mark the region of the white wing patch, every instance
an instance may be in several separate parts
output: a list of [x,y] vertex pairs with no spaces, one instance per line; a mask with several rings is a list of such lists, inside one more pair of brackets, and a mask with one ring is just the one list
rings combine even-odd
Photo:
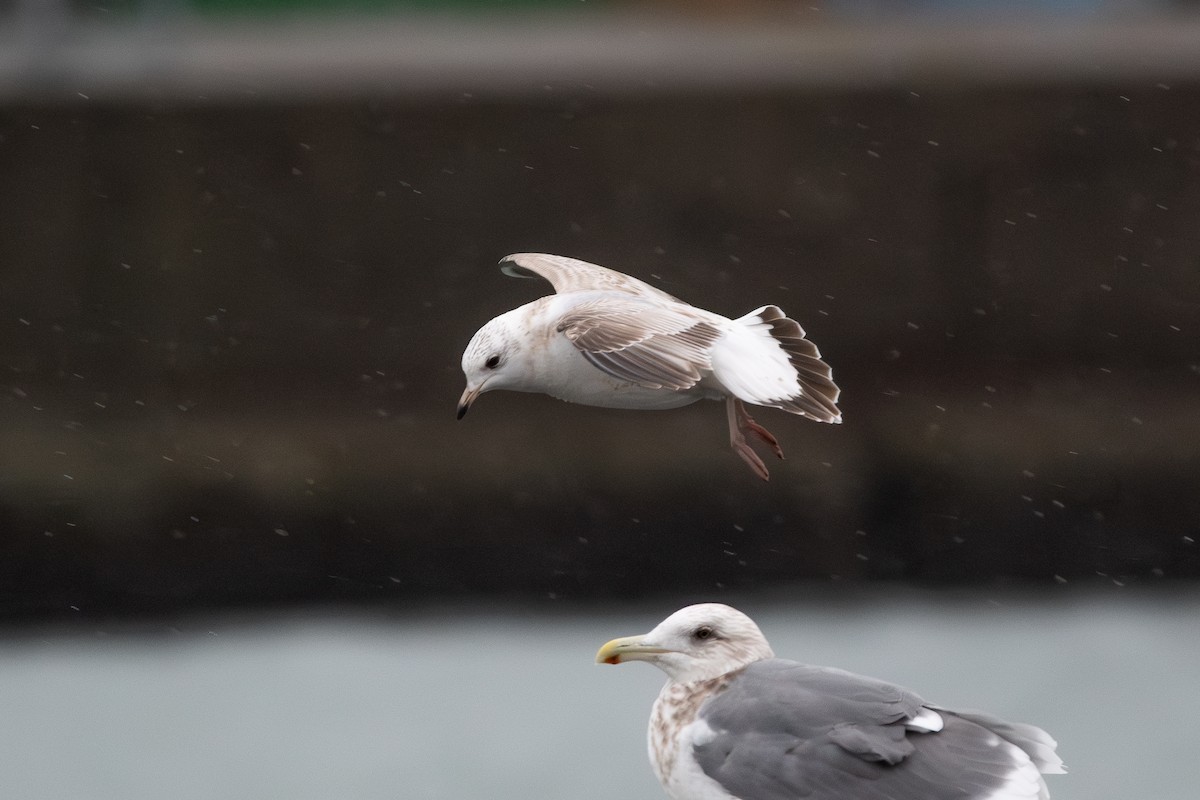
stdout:
[[944,726],[944,721],[941,715],[929,708],[923,707],[915,716],[904,723],[904,726],[907,730],[919,732],[930,733],[941,731]]

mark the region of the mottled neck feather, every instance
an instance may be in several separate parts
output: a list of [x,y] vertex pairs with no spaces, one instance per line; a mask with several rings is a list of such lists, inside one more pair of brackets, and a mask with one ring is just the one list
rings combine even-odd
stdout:
[[683,683],[669,680],[660,693],[654,705],[649,725],[649,741],[652,763],[660,780],[665,782],[674,769],[678,748],[678,737],[681,731],[693,722],[704,701],[723,690],[744,668],[713,678]]

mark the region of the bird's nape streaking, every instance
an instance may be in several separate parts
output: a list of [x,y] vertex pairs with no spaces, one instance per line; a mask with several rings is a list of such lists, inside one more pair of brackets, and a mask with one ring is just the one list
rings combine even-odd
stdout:
[[1039,800],[1049,800],[1043,774],[1065,773],[1053,738],[1036,726],[1010,722],[976,711],[957,711],[931,704],[904,688],[834,668],[811,666],[777,658],[751,618],[728,606],[710,603],[682,608],[646,634],[615,639],[600,647],[596,663],[617,664],[635,660],[646,661],[664,670],[669,678],[654,704],[649,725],[649,755],[655,773],[672,800]]
[[478,330],[461,358],[467,384],[456,413],[460,420],[483,392],[503,389],[546,394],[566,401],[601,407],[652,410],[680,407],[702,399],[725,400],[731,447],[760,478],[769,479],[767,467],[748,442],[748,437],[765,444],[779,459],[784,457],[777,439],[749,415],[744,404],[776,408],[820,422],[839,423],[842,417],[837,405],[840,393],[829,368],[800,325],[771,304],[733,319],[690,305],[640,280],[594,264],[561,256],[528,253],[510,255],[501,261],[503,273],[517,277],[541,277],[549,281],[556,292],[496,317]]

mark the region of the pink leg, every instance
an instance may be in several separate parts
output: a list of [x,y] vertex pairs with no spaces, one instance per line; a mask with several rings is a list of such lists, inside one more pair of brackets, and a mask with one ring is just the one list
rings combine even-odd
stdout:
[[731,447],[750,467],[762,480],[769,480],[769,473],[761,459],[750,446],[746,440],[746,434],[751,433],[770,447],[778,458],[783,459],[783,453],[775,437],[752,418],[746,411],[741,401],[733,397],[727,397],[727,417],[729,426]]

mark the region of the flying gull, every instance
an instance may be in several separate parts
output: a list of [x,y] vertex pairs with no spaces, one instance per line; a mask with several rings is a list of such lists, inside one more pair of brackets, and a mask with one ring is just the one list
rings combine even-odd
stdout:
[[457,408],[460,420],[482,392],[500,389],[548,394],[561,400],[595,406],[647,410],[676,408],[703,399],[725,399],[732,449],[765,481],[769,471],[745,439],[748,434],[765,443],[780,459],[784,456],[776,438],[749,415],[743,403],[776,408],[821,422],[840,423],[839,390],[832,380],[831,370],[799,324],[774,305],[767,305],[734,320],[688,304],[633,277],[590,263],[553,254],[512,254],[501,261],[503,273],[517,277],[548,279],[556,292],[501,315],[484,325],[472,338],[461,359],[467,385]]
[[1050,797],[1041,774],[1065,773],[1053,739],[1037,726],[1006,722],[978,711],[956,711],[930,704],[904,688],[834,668],[811,666],[777,658],[752,619],[722,604],[699,604],[680,609],[648,633],[609,641],[596,654],[597,663],[651,662],[669,677],[653,707],[649,728],[649,756],[657,777],[672,800],[1036,800]]

